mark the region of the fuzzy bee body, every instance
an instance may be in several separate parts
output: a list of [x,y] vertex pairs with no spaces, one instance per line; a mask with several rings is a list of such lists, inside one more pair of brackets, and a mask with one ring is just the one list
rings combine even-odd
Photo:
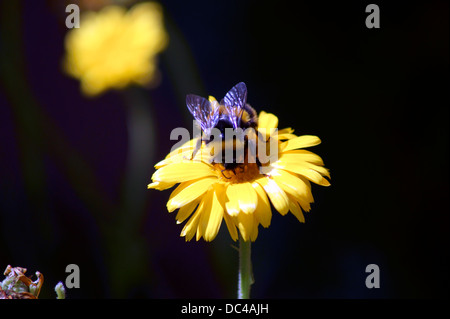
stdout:
[[[248,154],[247,150],[249,142],[248,136],[245,135],[241,141],[234,136],[233,140],[227,139],[226,131],[230,129],[234,131],[241,129],[243,132],[250,128],[256,129],[258,120],[256,111],[246,102],[247,98],[247,89],[245,83],[240,82],[227,93],[220,103],[213,99],[208,100],[202,97],[191,94],[187,95],[186,102],[188,108],[200,126],[203,132],[202,139],[199,139],[193,153],[192,158],[194,157],[203,142],[207,145],[212,142],[217,143],[221,143],[221,162],[225,170],[230,170],[234,172],[237,167],[246,161]],[[226,161],[225,150],[231,147],[233,148],[233,156],[231,161]],[[212,132],[215,128],[220,132],[220,136],[219,140],[212,139]],[[244,153],[238,157],[236,150],[237,144],[243,144],[239,146],[244,148]],[[216,156],[215,161],[219,161]]]

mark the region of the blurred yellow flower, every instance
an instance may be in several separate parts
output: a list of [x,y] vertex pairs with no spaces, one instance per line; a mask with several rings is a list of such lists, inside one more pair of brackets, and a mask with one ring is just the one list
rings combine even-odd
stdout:
[[81,17],[80,28],[70,30],[65,38],[66,55],[64,61],[64,69],[70,75],[80,80],[82,92],[89,96],[97,95],[110,88],[121,89],[133,83],[144,86],[155,80],[158,73],[156,63],[156,55],[166,47],[168,42],[168,36],[163,25],[162,7],[158,3],[145,2],[135,5],[129,9],[115,5],[104,7],[100,12],[83,12]]
[[[274,132],[264,136],[268,137],[267,144],[270,145],[270,139],[274,139],[278,148],[278,159],[261,171],[256,163],[244,163],[239,169],[228,170],[220,163],[210,162],[210,153],[206,151],[199,151],[192,160],[189,160],[195,147],[195,140],[191,140],[167,155],[165,159],[155,165],[156,171],[148,188],[160,190],[168,189],[179,183],[179,185],[172,193],[167,204],[167,208],[169,212],[179,209],[176,217],[178,224],[188,220],[181,233],[188,241],[196,235],[197,241],[202,237],[209,242],[216,237],[223,219],[233,240],[238,240],[238,229],[244,241],[255,241],[258,234],[258,226],[269,227],[272,215],[271,204],[282,216],[290,212],[301,222],[305,221],[302,211],[310,211],[310,204],[314,201],[311,191],[311,182],[324,186],[330,186],[329,182],[325,177],[330,178],[329,171],[325,168],[321,157],[303,148],[320,144],[320,138],[310,135],[296,136],[290,128],[275,130],[278,125],[278,118],[272,113],[260,112],[257,129],[263,136],[267,132]],[[206,148],[203,142],[201,150]]]

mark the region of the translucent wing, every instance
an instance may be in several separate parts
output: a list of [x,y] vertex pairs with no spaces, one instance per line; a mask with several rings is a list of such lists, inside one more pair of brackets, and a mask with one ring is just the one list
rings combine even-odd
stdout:
[[219,119],[219,112],[218,108],[214,109],[211,104],[208,100],[202,97],[192,94],[188,94],[186,97],[186,103],[188,108],[194,117],[201,127],[203,131],[206,135],[210,134],[212,128],[214,128],[217,123]]
[[225,96],[223,100],[226,109],[229,115],[233,125],[234,129],[239,128],[241,118],[246,104],[247,98],[247,88],[244,82],[240,82],[231,89]]

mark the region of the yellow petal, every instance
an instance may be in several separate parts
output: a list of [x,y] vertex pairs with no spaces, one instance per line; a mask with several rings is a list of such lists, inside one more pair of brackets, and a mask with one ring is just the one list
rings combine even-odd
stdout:
[[300,222],[304,223],[305,221],[304,215],[303,214],[299,205],[295,199],[288,195],[289,199],[289,207],[291,212]]
[[288,172],[282,169],[276,169],[272,171],[272,177],[283,190],[287,193],[297,198],[298,197],[308,198],[308,194],[310,191],[310,184],[306,184],[303,180],[295,175]]
[[269,197],[271,202],[275,208],[280,214],[285,215],[289,210],[289,201],[287,196],[285,192],[279,187],[275,181],[267,177],[263,177],[256,180],[264,189]]
[[168,154],[165,158],[165,159],[157,163],[155,166],[157,169],[169,164],[183,161],[184,160],[190,160],[192,156],[195,145],[197,139],[192,139],[181,146],[177,148]]
[[205,193],[210,186],[214,183],[217,182],[217,178],[211,177],[203,178],[181,183],[172,193],[167,203],[167,207],[169,212],[171,212],[178,208],[183,206],[194,200]]
[[307,168],[312,169],[318,172],[322,175],[327,177],[330,178],[330,173],[328,169],[322,166],[320,166],[307,162],[305,162],[300,165],[303,166]]
[[321,143],[321,140],[316,136],[308,135],[305,135],[290,139],[280,144],[280,150],[283,151],[287,151],[296,149],[301,148],[311,147],[317,145]]
[[255,218],[254,216],[255,221],[254,219],[254,226],[252,232],[250,236],[250,240],[253,242],[257,239],[258,233],[258,223]]
[[[330,185],[329,181],[322,176],[322,175],[330,177],[329,171],[325,168],[318,165],[324,165],[320,157],[313,153],[301,150],[293,152],[299,152],[303,151],[308,153],[282,153],[278,161],[271,165],[276,168],[281,168],[288,171],[307,177],[311,181],[317,184],[324,186],[328,186]],[[310,163],[313,161],[315,163]]]
[[262,226],[266,228],[270,225],[272,216],[271,208],[269,200],[263,188],[256,182],[255,181],[252,185],[256,192],[258,196],[258,204],[254,213],[255,216],[258,221]]
[[238,200],[232,199],[231,200],[229,196],[228,199],[225,203],[226,210],[228,215],[231,216],[236,216],[238,215],[240,211],[239,204]]
[[306,150],[290,150],[292,151],[281,152],[279,156],[279,161],[282,162],[291,162],[293,163],[308,162],[316,165],[323,166],[324,164],[321,158],[321,157],[314,153]]
[[192,213],[197,206],[200,201],[201,200],[197,199],[181,207],[178,212],[176,216],[177,224],[180,224],[186,220]]
[[165,166],[169,164],[185,161],[190,159],[192,154],[192,150],[190,151],[186,151],[175,154],[170,157],[163,160],[162,160],[154,165],[155,168],[158,169]]
[[183,162],[203,162],[207,164],[211,163],[212,156],[211,149],[203,145],[195,154],[194,158],[192,158],[194,150],[193,148],[184,150],[174,151],[174,153],[171,153],[169,157],[167,157],[163,160],[154,165],[158,169],[164,166],[171,164]]
[[[238,234],[234,220],[234,218],[227,213],[223,212],[223,217],[225,221],[228,230],[232,239],[235,241],[238,239]],[[224,207],[224,203],[227,201],[226,194],[226,188],[227,187],[222,184],[219,183],[214,185],[216,191],[217,199],[222,205],[222,209]]]
[[303,211],[308,212],[310,211],[311,207],[310,203],[314,203],[314,200],[311,189],[311,185],[310,181],[306,178],[302,176],[298,176],[307,186],[306,190],[307,188],[306,196],[294,196],[300,205]]
[[185,162],[175,163],[162,167],[155,172],[152,177],[152,181],[162,181],[168,183],[179,183],[203,177],[216,176],[215,170],[209,165],[202,162],[197,162],[187,161]]
[[193,151],[194,148],[196,144],[198,138],[194,138],[196,139],[192,139],[186,142],[179,147],[170,152],[166,157],[167,158],[174,156],[183,152],[189,151]]
[[310,204],[314,202],[314,199],[310,200],[312,201],[302,198],[296,198],[297,201],[300,205],[303,211],[308,212],[311,210],[311,206]]
[[278,126],[278,119],[274,114],[263,112],[265,111],[261,111],[258,118],[258,128],[267,128],[265,129],[277,128]]
[[235,223],[233,222],[233,218],[228,214],[224,213],[223,216],[224,219],[228,230],[232,239],[235,241],[238,239],[238,235]]
[[[283,134],[290,134],[294,132],[294,129],[293,129],[289,127],[290,128],[286,128],[278,130],[278,135]],[[296,136],[297,135],[292,134],[293,135],[294,135],[295,138]]]
[[199,219],[203,210],[204,202],[205,201],[201,201],[195,212],[185,225],[182,230],[180,236],[184,236],[186,241],[190,241],[192,239],[196,232],[198,223],[199,223]]
[[252,240],[253,237],[255,237],[255,227],[256,229],[256,237],[257,235],[257,227],[258,225],[255,219],[253,214],[241,214],[243,213],[239,214],[235,217],[235,221],[240,232],[241,236],[244,241]]
[[323,164],[322,159],[317,155],[313,153],[298,154],[289,152],[286,153],[282,152],[277,162],[273,163],[274,167],[289,169],[286,167],[301,166],[305,168],[312,169],[320,173],[324,176],[330,178],[329,170],[322,166]]
[[277,140],[287,140],[297,138],[298,136],[294,134],[288,133],[282,133],[278,132],[277,138],[279,139]]
[[310,168],[300,165],[289,165],[284,168],[284,169],[304,176],[309,180],[319,185],[324,186],[330,186],[330,184],[328,180],[323,177],[320,173]]
[[253,213],[255,210],[258,203],[258,198],[256,193],[253,187],[248,181],[244,183],[234,184],[230,184],[227,188],[226,193],[230,204],[227,204],[227,211],[231,216],[236,215],[236,210],[237,212],[241,211],[247,214]]
[[148,189],[152,189],[163,190],[173,187],[176,183],[172,183],[158,182],[154,182],[150,184],[148,184]]
[[202,198],[202,209],[200,215],[198,224],[197,225],[196,238],[197,242],[202,236],[206,227],[206,224],[203,228],[201,223],[205,224],[205,219],[209,218],[210,212],[211,212],[212,200],[212,191],[208,191]]
[[205,241],[212,241],[216,236],[219,230],[222,221],[223,215],[223,208],[221,204],[218,199],[216,192],[214,188],[211,188],[205,196],[205,208],[202,213],[199,223],[197,233],[198,237],[202,235]]

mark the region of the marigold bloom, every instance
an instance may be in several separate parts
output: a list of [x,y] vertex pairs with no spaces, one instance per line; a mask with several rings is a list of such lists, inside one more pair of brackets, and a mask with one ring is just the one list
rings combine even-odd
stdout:
[[164,49],[168,42],[168,36],[164,28],[162,10],[159,4],[155,3],[144,2],[136,5],[127,10],[123,7],[113,5],[105,7],[100,12],[83,12],[80,28],[70,30],[65,38],[66,55],[64,61],[64,69],[70,75],[80,80],[82,92],[90,96],[97,95],[110,88],[121,89],[133,83],[144,86],[150,84],[157,77],[156,55]]
[[[176,218],[179,224],[188,219],[181,233],[188,242],[196,235],[197,241],[202,237],[207,241],[214,240],[224,219],[232,240],[238,240],[238,229],[244,241],[256,241],[259,223],[266,228],[270,225],[272,216],[271,205],[283,216],[290,211],[301,223],[305,221],[302,211],[308,212],[313,200],[310,181],[323,186],[330,186],[329,182],[324,176],[330,178],[329,172],[323,165],[322,159],[317,155],[302,148],[314,146],[321,142],[318,137],[309,135],[295,136],[292,129],[288,128],[271,133],[268,139],[276,139],[278,147],[278,159],[267,166],[263,174],[256,163],[246,163],[243,169],[224,175],[224,166],[219,163],[210,163],[209,152],[199,152],[193,160],[189,160],[195,146],[194,139],[172,152],[162,161],[156,164],[157,171],[152,175],[152,183],[147,187],[162,190],[170,188],[179,183],[178,187],[172,193],[167,204],[168,211],[172,212],[179,208]],[[278,127],[278,118],[272,114],[260,112],[258,123],[258,131],[263,134]],[[203,142],[202,149],[206,147]]]

